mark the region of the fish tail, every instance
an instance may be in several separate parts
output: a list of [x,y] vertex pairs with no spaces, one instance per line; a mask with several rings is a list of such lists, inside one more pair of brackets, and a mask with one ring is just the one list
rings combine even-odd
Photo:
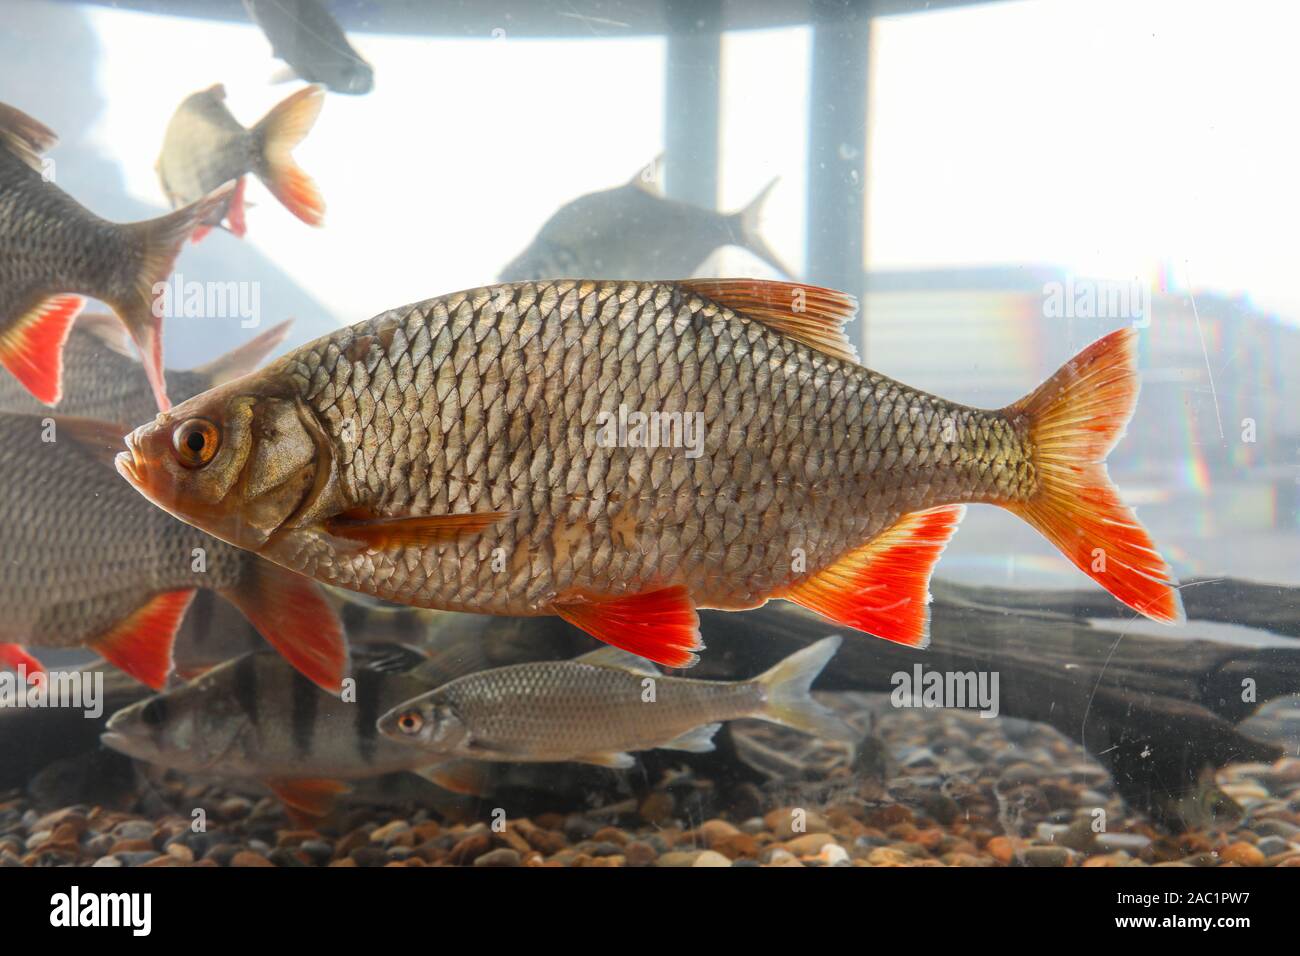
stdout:
[[129,291],[116,297],[105,297],[125,326],[140,351],[146,373],[160,410],[169,410],[162,359],[162,324],[161,301],[156,288],[165,283],[185,242],[203,225],[211,221],[231,198],[237,183],[228,182],[194,203],[163,217],[122,227],[142,252],[139,268],[128,285]]
[[764,692],[764,706],[754,717],[787,726],[824,739],[855,741],[857,736],[851,728],[811,696],[811,685],[836,653],[841,643],[841,637],[833,635],[806,647],[786,658],[755,680]]
[[323,222],[324,202],[314,182],[294,162],[291,152],[306,136],[316,121],[324,101],[324,87],[316,83],[296,92],[281,102],[253,127],[252,132],[261,149],[262,158],[257,173],[266,186],[289,211],[309,225],[318,226]]
[[771,248],[761,233],[760,228],[764,205],[779,181],[779,176],[769,182],[747,206],[732,215],[732,224],[740,245],[750,251],[784,276],[794,278],[797,274],[786,265]]
[[1172,624],[1186,619],[1173,572],[1107,475],[1105,458],[1123,434],[1136,405],[1139,383],[1135,329],[1124,329],[1106,335],[1079,353],[1032,393],[1002,411],[1013,421],[1023,422],[1027,430],[1038,487],[1027,499],[999,503],[1035,527],[1081,570],[1123,603],[1153,620]]

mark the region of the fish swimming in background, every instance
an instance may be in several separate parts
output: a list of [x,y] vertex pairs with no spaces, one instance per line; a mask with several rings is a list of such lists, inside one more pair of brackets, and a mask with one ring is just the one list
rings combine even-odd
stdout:
[[856,739],[854,731],[811,697],[810,686],[838,649],[841,639],[833,635],[795,653],[765,673],[749,681],[706,681],[664,676],[644,660],[609,646],[571,661],[525,663],[464,676],[390,710],[378,722],[379,731],[391,739],[414,744],[427,753],[491,761],[524,762],[574,761],[612,767],[631,767],[634,762],[629,752],[661,748],[695,752],[714,750],[713,736],[724,721],[757,717],[817,736],[847,741]]
[[11,106],[0,104],[0,361],[41,403],[57,405],[62,393],[62,349],[71,324],[84,305],[83,295],[108,303],[144,356],[144,369],[159,408],[169,408],[162,365],[161,318],[154,314],[154,286],[166,279],[187,237],[233,194],[234,184],[215,183],[213,190],[194,195],[184,208],[158,219],[121,225],[99,218],[59,188],[43,171],[42,155],[54,145],[58,137],[40,123]]
[[[76,318],[64,348],[65,388],[57,409],[60,414],[123,424],[123,434],[130,426],[157,413],[153,394],[139,373],[139,361],[129,349],[122,326],[114,316],[83,312]],[[254,370],[287,336],[292,320],[271,327],[233,350],[195,369],[166,371],[171,394],[180,401]],[[0,376],[0,412],[43,414],[47,408],[11,378]]]
[[337,691],[345,670],[347,653],[338,619],[317,584],[213,538],[149,506],[121,482],[113,469],[113,450],[121,444],[121,425],[47,415],[43,416],[0,414],[0,485],[9,490],[0,506],[0,664],[33,672],[43,669],[26,647],[90,648],[146,685],[161,687],[172,668],[172,643],[196,589],[213,590],[235,605],[285,658],[324,687]]
[[783,597],[840,624],[910,646],[928,643],[928,579],[970,501],[998,504],[1025,519],[1114,597],[1154,620],[1174,622],[1183,616],[1172,572],[1107,477],[1104,460],[1134,410],[1139,386],[1135,329],[1116,331],[1089,345],[1031,394],[1002,409],[978,409],[919,392],[860,365],[842,327],[857,307],[852,297],[817,287],[745,279],[632,282],[560,280],[472,289],[389,311],[296,349],[255,373],[187,401],[129,434],[117,468],[142,494],[181,519],[305,575],[400,603],[477,613],[559,616],[599,639],[669,667],[690,666],[701,646],[696,607],[743,610]]
[[663,197],[639,174],[622,186],[581,196],[561,207],[543,226],[531,244],[500,272],[501,282],[599,275],[611,279],[633,279],[645,276],[691,276],[716,249],[729,244],[745,248],[786,277],[795,275],[774,253],[758,231],[762,208],[778,180],[771,181],[746,208],[728,215]]
[[354,95],[368,94],[373,88],[373,69],[351,45],[341,27],[319,0],[243,0],[251,19],[260,27],[272,45],[274,56],[285,61],[297,76],[306,81],[323,84],[333,92]]
[[247,174],[255,174],[286,208],[305,223],[317,227],[323,222],[324,202],[314,182],[295,164],[291,152],[311,130],[323,104],[324,92],[321,86],[308,86],[283,100],[252,128],[244,128],[225,106],[225,86],[218,84],[185,98],[169,122],[156,168],[165,194],[173,207],[189,203],[218,184],[233,181],[236,186],[225,202],[213,209],[193,236],[196,243],[223,220],[232,234],[240,238],[246,234],[245,189]]
[[308,816],[326,816],[335,798],[348,790],[347,782],[398,772],[419,770],[445,758],[432,759],[417,749],[383,737],[375,727],[378,715],[443,683],[440,674],[429,669],[418,653],[403,648],[373,647],[357,655],[353,672],[355,698],[345,700],[321,690],[274,654],[254,652],[219,665],[184,684],[119,711],[110,718],[101,740],[105,745],[141,760],[185,772],[227,778],[248,778],[262,781],[288,806]]

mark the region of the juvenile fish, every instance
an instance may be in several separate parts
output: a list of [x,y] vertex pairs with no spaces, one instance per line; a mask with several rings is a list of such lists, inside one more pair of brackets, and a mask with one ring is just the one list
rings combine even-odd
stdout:
[[112,449],[120,443],[121,426],[80,419],[0,414],[0,485],[9,489],[0,506],[0,664],[33,672],[42,668],[26,647],[88,647],[145,684],[161,687],[172,668],[172,645],[179,624],[197,589],[212,590],[236,605],[270,643],[293,664],[324,687],[337,691],[347,661],[338,619],[316,583],[230,546],[147,505],[113,472]]
[[[152,392],[140,374],[140,363],[127,344],[121,325],[113,316],[82,312],[76,319],[63,349],[64,391],[58,405],[59,414],[122,424],[123,434],[131,425],[155,415],[157,409]],[[181,401],[252,371],[285,339],[292,321],[286,321],[269,329],[231,351],[199,367],[185,370],[168,369],[166,374],[171,394]],[[0,376],[0,412],[43,414],[46,408],[14,379]]]
[[368,94],[373,88],[373,69],[352,47],[340,25],[319,0],[243,0],[251,18],[262,30],[272,45],[273,55],[282,60],[304,81],[323,84],[333,92],[354,95]]
[[414,606],[522,616],[557,614],[595,637],[667,666],[689,666],[700,646],[697,606],[739,611],[785,597],[838,623],[905,644],[927,643],[930,573],[964,513],[962,502],[996,503],[1029,521],[1083,571],[1131,608],[1166,623],[1183,617],[1172,572],[1106,476],[1104,460],[1132,413],[1138,393],[1136,330],[1120,330],[1091,344],[1030,395],[1000,410],[969,407],[915,390],[859,365],[842,329],[857,306],[851,297],[816,287],[750,280],[623,282],[560,280],[473,289],[393,310],[299,348],[253,374],[198,396],[131,433],[117,467],[140,492],[184,521],[316,579]]
[[630,752],[660,748],[704,753],[714,749],[713,736],[724,721],[747,718],[767,720],[822,737],[852,741],[855,732],[811,697],[810,686],[838,649],[841,639],[834,635],[802,649],[757,678],[738,682],[706,681],[664,676],[646,661],[610,647],[570,661],[528,663],[467,675],[392,709],[379,719],[379,729],[388,738],[413,744],[426,753],[489,761],[528,762],[572,761],[624,768],[634,763]]
[[737,245],[753,253],[784,276],[794,276],[770,248],[758,229],[763,205],[778,181],[773,180],[744,209],[728,215],[664,197],[638,175],[622,186],[584,195],[564,205],[545,223],[530,245],[502,270],[499,278],[504,282],[599,275],[611,279],[631,279],[647,276],[685,276],[693,274],[715,250],[726,245]]
[[283,100],[252,128],[242,126],[225,105],[225,87],[221,83],[185,98],[169,122],[156,168],[165,194],[174,208],[190,202],[222,183],[234,181],[235,189],[205,217],[194,237],[196,242],[222,222],[237,238],[246,234],[245,186],[248,173],[255,174],[287,209],[309,225],[318,226],[323,222],[324,202],[314,182],[294,163],[291,153],[313,127],[323,103],[324,92],[321,86],[308,86]]
[[43,175],[41,156],[55,144],[57,137],[40,123],[11,106],[0,104],[0,362],[43,404],[57,405],[63,392],[62,348],[72,322],[89,296],[107,303],[124,325],[144,357],[144,369],[159,408],[169,408],[162,365],[161,318],[154,314],[154,285],[166,279],[186,239],[234,194],[234,184],[219,182],[189,198],[183,209],[157,219],[131,224],[111,223],[93,214]]

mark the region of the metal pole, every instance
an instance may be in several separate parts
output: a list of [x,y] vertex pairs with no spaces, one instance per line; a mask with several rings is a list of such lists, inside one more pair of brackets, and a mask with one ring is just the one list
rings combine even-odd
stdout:
[[[864,260],[866,213],[866,135],[868,100],[868,58],[870,27],[870,3],[866,0],[813,0],[813,25],[807,166],[807,275],[810,282],[849,292],[861,298],[864,290]],[[849,330],[850,339],[862,343],[861,326]]]
[[719,137],[721,82],[721,0],[666,0],[665,15],[667,28],[665,115],[665,165],[666,195],[710,209],[716,208],[718,193]]

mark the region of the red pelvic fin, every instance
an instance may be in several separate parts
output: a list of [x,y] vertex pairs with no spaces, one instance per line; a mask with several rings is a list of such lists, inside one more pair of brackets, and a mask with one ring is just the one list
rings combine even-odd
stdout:
[[30,681],[31,676],[45,672],[44,666],[21,645],[12,643],[0,643],[0,666],[7,667],[17,673],[25,673]]
[[551,607],[554,613],[600,640],[663,666],[679,668],[692,666],[698,659],[695,652],[703,648],[700,636],[698,615],[686,587],[680,585],[641,594],[558,603]]
[[92,646],[107,660],[134,678],[155,689],[163,687],[172,668],[172,649],[177,631],[195,591],[191,589],[157,595],[102,637],[92,642]]

